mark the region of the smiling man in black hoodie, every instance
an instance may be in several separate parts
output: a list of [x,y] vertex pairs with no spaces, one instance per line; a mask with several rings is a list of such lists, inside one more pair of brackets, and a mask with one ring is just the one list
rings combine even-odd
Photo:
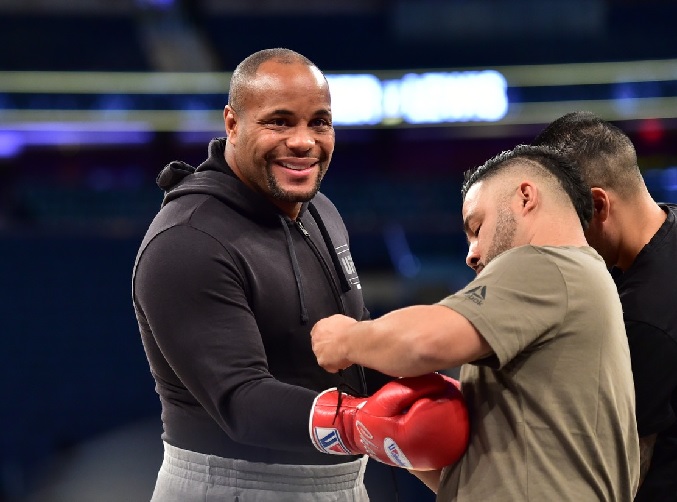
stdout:
[[[328,83],[321,71],[305,57],[288,49],[268,49],[249,56],[234,71],[224,118],[227,137],[211,140],[208,159],[195,169],[181,161],[168,164],[157,178],[165,193],[163,204],[141,244],[134,269],[133,299],[143,343],[162,406],[165,453],[152,501],[278,500],[311,501],[369,500],[363,482],[366,453],[386,463],[408,467],[407,458],[364,447],[353,425],[363,406],[331,388],[350,389],[352,394],[368,395],[380,405],[408,409],[413,402],[399,403],[403,395],[442,397],[451,408],[445,415],[464,423],[462,400],[451,392],[456,388],[437,374],[404,389],[390,377],[353,366],[336,376],[319,367],[310,346],[310,329],[319,319],[338,313],[360,320],[368,318],[358,276],[350,253],[347,230],[336,208],[318,189],[332,157],[335,140]],[[361,417],[374,433],[416,446],[422,439],[400,436],[392,426],[396,417]],[[419,412],[423,425],[404,429],[416,434],[434,429],[441,421]],[[458,437],[449,442],[463,449],[468,430],[460,427]],[[415,450],[405,448],[411,460],[417,458]],[[345,428],[334,423],[345,419]]]

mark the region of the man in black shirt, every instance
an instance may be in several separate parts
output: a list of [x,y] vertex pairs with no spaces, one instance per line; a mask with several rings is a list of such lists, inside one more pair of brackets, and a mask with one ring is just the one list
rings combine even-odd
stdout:
[[603,257],[616,283],[622,304],[631,357],[636,396],[636,412],[641,452],[641,484],[635,500],[656,502],[677,500],[677,205],[656,203],[650,195],[638,167],[635,149],[630,139],[618,128],[589,112],[572,112],[556,120],[536,137],[532,144],[558,148],[578,163],[592,192],[594,204],[594,214],[586,234],[587,240]]

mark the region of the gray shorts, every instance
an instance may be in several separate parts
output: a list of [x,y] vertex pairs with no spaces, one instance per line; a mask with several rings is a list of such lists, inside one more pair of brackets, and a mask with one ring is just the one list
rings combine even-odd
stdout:
[[178,448],[164,443],[164,459],[160,469],[151,502],[340,502],[369,502],[364,482],[364,474],[368,457],[351,462],[335,465],[290,465],[257,463],[202,454]]

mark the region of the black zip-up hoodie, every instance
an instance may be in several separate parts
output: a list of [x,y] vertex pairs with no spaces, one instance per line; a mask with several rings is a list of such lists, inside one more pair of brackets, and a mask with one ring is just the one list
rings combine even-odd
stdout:
[[339,312],[360,320],[367,317],[360,284],[349,250],[347,229],[335,207],[321,192],[304,205],[296,221],[287,218],[270,201],[240,182],[224,160],[225,137],[211,140],[208,159],[196,169],[182,162],[172,162],[158,175],[158,185],[166,191],[162,207],[150,226],[137,255],[133,280],[133,300],[144,347],[162,405],[163,439],[176,447],[198,452],[258,462],[296,464],[332,464],[355,459],[319,453],[309,439],[309,413],[317,392],[346,383],[360,393],[371,393],[389,378],[377,374],[373,389],[365,389],[362,368],[352,366],[339,375],[329,373],[320,368],[312,351],[309,332],[317,320]]

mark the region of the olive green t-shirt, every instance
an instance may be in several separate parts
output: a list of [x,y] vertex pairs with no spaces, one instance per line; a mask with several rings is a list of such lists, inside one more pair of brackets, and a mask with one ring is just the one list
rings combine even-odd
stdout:
[[492,347],[494,355],[463,366],[461,373],[462,388],[470,411],[471,431],[469,448],[461,460],[443,471],[437,501],[532,501],[536,502],[553,501],[631,501],[637,489],[639,473],[639,449],[635,418],[634,390],[628,346],[617,289],[600,256],[590,247],[546,247],[522,246],[505,252],[497,257],[465,288],[440,302],[468,319]]

